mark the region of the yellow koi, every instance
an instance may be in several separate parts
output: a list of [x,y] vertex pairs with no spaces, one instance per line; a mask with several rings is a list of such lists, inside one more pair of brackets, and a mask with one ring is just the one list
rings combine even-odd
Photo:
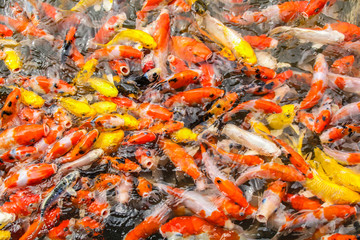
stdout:
[[118,91],[116,87],[110,82],[104,79],[96,77],[91,77],[88,81],[88,82],[92,88],[93,88],[101,94],[107,97],[115,97],[118,95]]
[[92,107],[91,109],[90,105],[84,102],[76,100],[72,98],[68,97],[64,98],[60,98],[59,101],[61,106],[74,115],[78,117],[88,117],[93,116],[97,113],[96,112]]
[[118,131],[110,132],[102,132],[94,144],[93,148],[100,148],[104,150],[104,152],[108,154],[111,153],[117,149],[121,143],[124,137],[124,131],[120,130],[116,130]]
[[134,29],[125,29],[115,35],[115,36],[111,41],[104,45],[106,46],[117,45],[122,43],[125,41],[133,41],[139,43],[144,47],[150,49],[154,49],[158,46],[157,45],[153,37],[149,34],[143,31]]
[[40,108],[44,105],[45,101],[43,98],[34,92],[26,90],[22,88],[20,89],[21,93],[21,102],[25,105],[34,108]]
[[274,129],[282,129],[290,125],[293,121],[296,114],[295,107],[295,105],[291,104],[287,105],[285,105],[280,108],[282,108],[282,112],[277,114],[273,114],[267,117],[266,119],[269,124],[270,127]]
[[117,108],[117,105],[115,103],[107,101],[103,101],[101,102],[97,102],[91,105],[92,108],[99,114],[103,114],[116,112]]
[[19,72],[22,67],[22,63],[20,58],[20,54],[16,51],[14,49],[5,47],[3,50],[3,51],[5,54],[5,58],[3,59],[8,69],[12,72]]

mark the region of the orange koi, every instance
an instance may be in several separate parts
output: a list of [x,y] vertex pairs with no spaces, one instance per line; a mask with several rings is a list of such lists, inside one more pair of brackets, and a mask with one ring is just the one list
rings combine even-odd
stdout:
[[32,193],[26,190],[22,191],[18,191],[14,194],[10,196],[10,202],[6,202],[0,207],[0,211],[3,212],[13,214],[18,218],[24,217],[28,216],[33,213],[40,201],[40,196],[36,194],[32,194]]
[[322,235],[321,240],[357,240],[359,237],[359,235],[346,235],[337,233],[335,234],[323,236]]
[[1,119],[0,118],[1,124],[1,129],[5,129],[14,124],[14,122],[13,122],[17,115],[19,111],[21,93],[19,88],[15,88],[7,97],[3,106],[0,113]]
[[71,49],[72,43],[75,41],[76,27],[70,27],[70,28],[67,33],[65,39],[62,50],[61,57],[61,62],[64,63],[66,59],[69,55],[69,53]]
[[210,198],[211,200],[218,208],[220,210],[226,215],[235,219],[239,221],[241,221],[248,218],[252,216],[256,210],[256,208],[250,205],[249,206],[248,208],[244,208],[240,206],[240,205],[228,198],[224,196],[219,197],[215,196],[217,197],[212,197]]
[[86,210],[90,213],[91,213],[97,216],[102,217],[104,218],[108,216],[110,212],[110,207],[108,203],[107,202],[103,203],[96,200],[94,200]]
[[95,190],[99,192],[100,192],[112,189],[118,184],[121,182],[122,178],[121,176],[113,174],[104,173],[97,176],[94,180],[95,181],[93,189],[95,192]]
[[322,10],[325,6],[328,1],[329,0],[310,0],[304,11],[303,10],[302,15],[306,18],[308,18],[318,14],[321,13]]
[[[155,67],[159,68],[161,70],[160,74],[163,78],[166,75],[167,71],[166,62],[167,60],[168,50],[170,42],[170,17],[169,13],[167,9],[162,9],[157,19],[156,20],[156,24],[154,34],[153,32],[153,37],[157,45],[156,49],[154,51],[154,61]],[[147,0],[147,2],[148,2],[153,0]]]
[[248,169],[243,173],[241,175],[236,181],[235,183],[236,185],[240,185],[251,179],[255,178],[268,179],[280,180],[289,182],[304,181],[305,177],[294,168],[290,166],[284,165],[278,163],[272,162],[268,163],[265,163],[261,165],[255,166]]
[[305,210],[313,210],[317,209],[321,207],[321,204],[319,200],[315,200],[307,198],[304,196],[300,195],[296,195],[290,194],[288,193],[285,197],[285,201],[289,202],[291,204],[292,208],[298,211]]
[[138,182],[137,189],[136,187],[137,192],[140,196],[145,198],[150,195],[150,193],[152,190],[152,185],[146,178],[140,177],[138,178]]
[[6,26],[2,24],[0,24],[0,37],[2,38],[7,37],[11,37],[13,35],[13,31]]
[[245,91],[248,93],[251,93],[255,95],[262,95],[267,94],[273,91],[280,86],[284,84],[284,82],[290,78],[293,74],[294,73],[290,70],[287,70],[287,71],[280,73],[275,76],[275,78],[268,80],[265,83],[261,84],[250,84],[249,86],[245,87]]
[[302,173],[308,178],[313,178],[313,175],[311,171],[310,167],[305,161],[303,157],[296,151],[285,142],[273,136],[268,135],[268,137],[272,139],[272,141],[278,145],[284,152],[289,159],[290,161],[295,167],[297,169]]
[[164,121],[168,121],[172,119],[173,115],[173,113],[166,108],[156,104],[147,103],[143,103],[139,105],[135,111],[143,118],[149,117],[153,119],[159,119]]
[[134,240],[145,239],[155,233],[159,230],[161,225],[165,223],[170,216],[170,214],[172,210],[168,207],[166,203],[156,207],[156,208],[152,213],[152,214],[147,217],[139,224],[133,229],[129,232],[127,234],[124,239],[125,240]]
[[71,234],[71,232],[69,228],[70,226],[70,220],[63,220],[58,226],[53,228],[49,231],[48,236],[51,240],[65,240],[67,236]]
[[173,75],[159,82],[157,85],[164,83],[167,83],[171,89],[178,89],[183,87],[187,87],[189,84],[196,83],[199,77],[200,77],[200,73],[198,71],[190,70],[187,70],[180,72]]
[[314,131],[315,117],[314,118],[313,114],[305,112],[306,111],[299,111],[297,115],[298,121],[308,128],[309,130]]
[[227,152],[213,144],[209,142],[206,142],[206,144],[213,148],[216,151],[223,156],[230,159],[231,160],[242,165],[252,166],[255,165],[261,164],[264,162],[260,157],[253,155],[244,155],[233,153]]
[[179,121],[167,121],[169,122],[162,123],[162,122],[155,124],[149,128],[149,132],[150,131],[156,134],[169,134],[174,132],[184,127],[184,123]]
[[226,94],[221,98],[215,102],[212,106],[212,107],[206,112],[215,116],[219,116],[223,114],[225,112],[229,111],[238,99],[239,97],[237,93],[234,93],[230,92]]
[[273,70],[269,68],[262,66],[255,66],[245,63],[241,63],[240,67],[240,71],[246,75],[249,76],[253,76],[257,79],[264,80],[262,81],[267,81],[272,79],[276,77],[276,72]]
[[57,208],[50,210],[48,214],[44,216],[44,221],[36,220],[31,224],[27,230],[21,237],[19,240],[32,240],[36,239],[41,232],[47,229],[51,228],[56,225],[60,218],[60,208]]
[[113,157],[107,156],[105,156],[101,159],[109,161],[112,167],[117,170],[123,172],[139,172],[141,171],[141,167],[139,165],[132,161],[126,158]]
[[199,79],[199,81],[203,88],[204,87],[215,87],[217,84],[216,79],[217,81],[217,77],[216,74],[212,65],[207,63],[201,63],[200,66],[201,75]]
[[195,180],[196,180],[200,179],[203,175],[196,165],[194,160],[192,156],[187,153],[182,147],[168,139],[161,139],[158,144],[176,167],[177,167],[186,173],[190,176]]
[[300,109],[307,109],[312,107],[315,106],[322,97],[328,85],[327,72],[328,74],[328,66],[325,60],[325,59],[324,55],[320,54],[319,53],[315,61],[314,72],[310,90],[307,95],[303,100],[300,105]]
[[180,58],[179,58],[174,55],[169,55],[167,59],[167,60],[169,64],[170,70],[175,74],[189,69],[188,65]]
[[126,61],[122,60],[113,60],[108,62],[110,67],[116,74],[124,76],[128,76],[130,73],[130,69]]
[[143,21],[147,14],[147,12],[157,9],[163,6],[165,6],[172,0],[146,0],[143,4],[141,10],[136,13],[138,19]]
[[315,120],[314,125],[314,131],[318,134],[320,134],[329,124],[331,120],[332,115],[332,111],[331,107],[332,99],[328,97],[326,98],[324,98],[324,99],[319,110],[319,113]]
[[259,99],[254,99],[256,100],[250,100],[239,104],[234,108],[230,111],[224,114],[223,119],[224,122],[231,120],[232,116],[242,110],[254,111],[258,111],[266,113],[281,113],[282,111],[281,107],[275,103],[271,102],[271,101]]
[[215,100],[215,99],[224,95],[224,90],[222,90],[217,88],[207,87],[203,87],[205,88],[200,88],[194,89],[179,93],[167,99],[164,104],[166,107],[170,107],[174,105],[176,103],[183,103],[187,105],[201,104],[207,102]]
[[261,35],[259,36],[244,36],[244,38],[251,46],[252,47],[257,49],[262,50],[269,48],[276,48],[278,44],[278,42],[276,39],[269,37],[268,37],[265,35]]
[[157,137],[156,136],[153,132],[149,131],[143,131],[135,133],[128,138],[123,140],[122,145],[131,145],[144,144],[150,142],[155,141]]
[[327,25],[323,28],[329,28],[333,30],[337,31],[345,35],[345,37],[344,41],[348,42],[352,42],[356,41],[360,39],[360,28],[357,26],[353,24],[345,22],[337,21],[337,22]]
[[172,48],[175,54],[181,58],[182,59],[189,62],[196,63],[202,62],[207,60],[212,56],[212,52],[211,51],[206,45],[191,38],[178,36],[172,36]]
[[174,218],[165,224],[161,226],[160,231],[163,237],[169,238],[173,235],[181,234],[181,236],[186,237],[207,233],[208,239],[213,240],[219,239],[226,240],[239,240],[240,238],[238,234],[235,231],[223,229],[219,227],[215,226],[200,218],[195,216],[185,216],[179,217]]

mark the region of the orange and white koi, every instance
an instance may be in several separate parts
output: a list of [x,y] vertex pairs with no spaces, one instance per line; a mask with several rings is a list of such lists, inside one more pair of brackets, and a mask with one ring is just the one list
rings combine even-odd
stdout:
[[338,218],[342,219],[346,219],[356,214],[357,212],[356,208],[348,205],[331,205],[333,206],[323,207],[309,212],[305,212],[296,216],[292,217],[292,219],[281,227],[278,231],[283,231],[289,229],[293,229],[306,226],[309,227],[313,227],[321,225],[330,221]]
[[45,113],[43,110],[39,109],[33,109],[29,107],[25,107],[20,110],[19,117],[22,123],[25,124],[39,124],[42,120],[45,114]]
[[250,149],[254,150],[260,154],[261,155],[276,157],[280,155],[281,154],[281,150],[272,142],[254,133],[247,131],[236,126],[232,124],[228,124],[223,128],[222,133],[238,143]]
[[324,152],[335,159],[340,163],[346,165],[355,165],[360,163],[360,153],[358,152],[347,152],[335,150],[330,148],[326,146],[323,146]]
[[50,131],[49,127],[45,124],[41,125],[35,124],[31,125],[23,125],[13,128],[8,129],[0,133],[0,152],[3,152],[10,149],[11,148],[13,148],[21,146],[32,145],[39,141],[42,137],[44,137],[48,135]]
[[253,12],[249,11],[245,12],[242,16],[225,16],[232,22],[237,23],[242,25],[246,25],[256,23],[271,22],[277,24],[283,22],[287,23],[292,21],[300,17],[302,12],[303,12],[308,4],[308,1],[289,1],[277,5],[273,5],[266,8],[260,12]]
[[101,49],[97,50],[88,57],[86,61],[88,61],[92,59],[103,60],[107,60],[124,59],[128,58],[129,59],[142,59],[143,55],[144,54],[140,51],[130,46],[120,45],[113,45],[111,46],[107,46]]
[[42,76],[35,76],[37,77],[32,77],[28,79],[25,79],[24,84],[23,82],[23,87],[32,89],[35,92],[41,94],[55,93],[62,94],[67,94],[74,95],[77,91],[76,87],[69,84],[63,80],[59,79],[55,79],[49,78]]
[[290,166],[277,163],[273,162],[269,162],[271,163],[266,163],[256,166],[248,168],[245,172],[242,173],[240,177],[235,181],[236,185],[240,185],[251,179],[256,178],[280,180],[289,182],[304,181],[305,177],[294,168]]
[[354,63],[355,59],[354,55],[351,55],[338,59],[332,63],[330,71],[336,74],[343,74],[341,75],[347,74],[350,72]]
[[75,132],[74,132],[64,137],[55,143],[49,150],[46,156],[45,157],[45,162],[49,162],[64,155],[74,147],[86,133],[86,130],[80,130]]
[[201,146],[202,158],[202,162],[204,163],[206,170],[207,173],[209,174],[210,178],[215,185],[219,190],[219,191],[227,197],[235,202],[240,206],[244,208],[252,208],[252,207],[247,201],[242,191],[229,179],[218,169],[208,153],[206,151],[202,144]]
[[281,202],[286,192],[287,183],[277,180],[269,185],[267,189],[264,193],[260,203],[259,208],[256,214],[256,218],[259,222],[263,222],[266,223],[271,214],[273,214],[280,205]]
[[38,163],[40,164],[35,164],[29,165],[21,169],[15,173],[14,173],[5,179],[4,182],[3,188],[4,190],[13,188],[29,186],[38,184],[40,183],[51,176],[56,172],[57,168],[55,164]]
[[300,105],[300,109],[307,109],[312,107],[315,106],[322,97],[328,85],[328,81],[327,77],[328,71],[328,66],[325,59],[324,55],[320,54],[318,54],[315,61],[314,72],[310,90],[307,95],[303,100]]
[[218,85],[219,85],[217,81],[218,81],[218,75],[215,71],[213,66],[211,64],[207,63],[200,63],[200,67],[201,75],[199,79],[199,81],[202,87],[214,87]]
[[140,21],[143,21],[149,11],[157,9],[163,6],[165,6],[172,0],[146,0],[143,4],[141,10],[136,13],[137,17]]
[[27,216],[28,216],[33,213],[34,210],[36,210],[37,206],[40,201],[40,196],[36,194],[34,194],[27,190],[20,190],[13,194],[9,197],[10,202],[5,202],[0,208],[0,212],[2,213],[6,213],[11,214],[13,215],[15,219],[20,218]]
[[339,126],[333,127],[326,130],[320,135],[320,141],[323,143],[331,143],[341,139],[346,136],[351,136],[356,133],[360,133],[360,128],[359,126],[349,125],[341,125]]
[[202,235],[205,233],[207,234],[206,238],[209,239],[235,240],[239,240],[240,238],[239,234],[232,230],[227,230],[213,225],[201,218],[194,216],[185,216],[179,217],[174,218],[165,224],[161,226],[160,231],[163,237],[170,238],[173,236],[178,236],[180,235],[183,239],[187,239],[192,236]]
[[34,159],[34,157],[36,157],[38,153],[38,149],[36,147],[30,146],[22,146],[10,150],[0,155],[0,161],[5,162],[17,162],[15,161],[23,162],[26,160],[30,159]]
[[92,150],[83,156],[76,160],[62,165],[59,169],[59,173],[63,174],[67,174],[67,173],[75,170],[79,168],[90,164],[99,159],[104,153],[105,152],[101,149],[95,149],[93,150]]
[[96,129],[94,129],[83,136],[70,152],[69,152],[62,158],[60,159],[61,163],[65,163],[68,162],[73,161],[79,158],[90,151],[92,147],[99,135],[99,131]]
[[359,88],[360,86],[360,78],[352,77],[344,75],[334,74],[335,73],[330,73],[328,74],[329,86],[333,88],[337,88],[345,92],[360,94]]
[[149,169],[153,169],[157,167],[159,160],[158,156],[156,156],[155,151],[152,149],[147,149],[142,147],[138,147],[135,153],[135,157],[136,159],[143,168]]
[[209,87],[205,87],[203,88],[198,88],[178,93],[178,94],[172,96],[165,101],[164,104],[167,107],[171,107],[176,104],[185,104],[187,105],[202,104],[213,100],[224,95],[224,90],[219,89],[217,88]]
[[92,41],[92,42],[101,44],[105,44],[111,40],[113,36],[115,36],[117,30],[121,29],[124,21],[126,20],[126,16],[125,13],[120,13],[120,14],[110,17],[105,23],[97,32],[95,36]]
[[223,119],[224,122],[231,120],[232,116],[242,110],[254,111],[256,112],[257,111],[265,113],[281,113],[282,111],[281,107],[275,103],[271,101],[260,99],[256,99],[254,100],[250,100],[239,104],[234,108],[228,112],[224,114]]
[[359,115],[360,115],[360,102],[353,102],[355,103],[350,103],[344,106],[337,111],[333,116],[330,123],[332,125],[334,125],[340,122],[342,122],[351,118],[351,119]]
[[315,118],[313,114],[303,111],[298,111],[297,117],[299,122],[301,123],[309,129],[309,130],[314,131]]
[[235,226],[234,225],[223,212],[220,211],[215,205],[202,195],[200,193],[193,191],[186,191],[176,188],[161,184],[156,184],[157,187],[171,195],[172,195],[181,200],[182,204],[196,214],[208,221],[218,226],[222,226],[231,229]]
[[154,51],[154,58],[153,58],[155,65],[155,67],[160,69],[160,76],[165,77],[167,70],[166,64],[169,46],[170,44],[170,18],[169,13],[167,9],[162,9],[157,19],[156,18],[156,23],[153,35],[153,37],[157,45],[156,49]]

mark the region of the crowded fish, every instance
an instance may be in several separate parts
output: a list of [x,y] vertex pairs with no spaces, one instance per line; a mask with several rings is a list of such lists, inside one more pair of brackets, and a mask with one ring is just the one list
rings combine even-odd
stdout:
[[263,239],[354,240],[360,238],[360,148],[359,144],[360,128],[360,26],[342,20],[344,0],[263,1],[225,0],[59,0],[51,1],[29,0],[7,0],[0,3],[0,239],[34,240],[39,239],[63,240],[70,239],[203,239],[218,240]]

